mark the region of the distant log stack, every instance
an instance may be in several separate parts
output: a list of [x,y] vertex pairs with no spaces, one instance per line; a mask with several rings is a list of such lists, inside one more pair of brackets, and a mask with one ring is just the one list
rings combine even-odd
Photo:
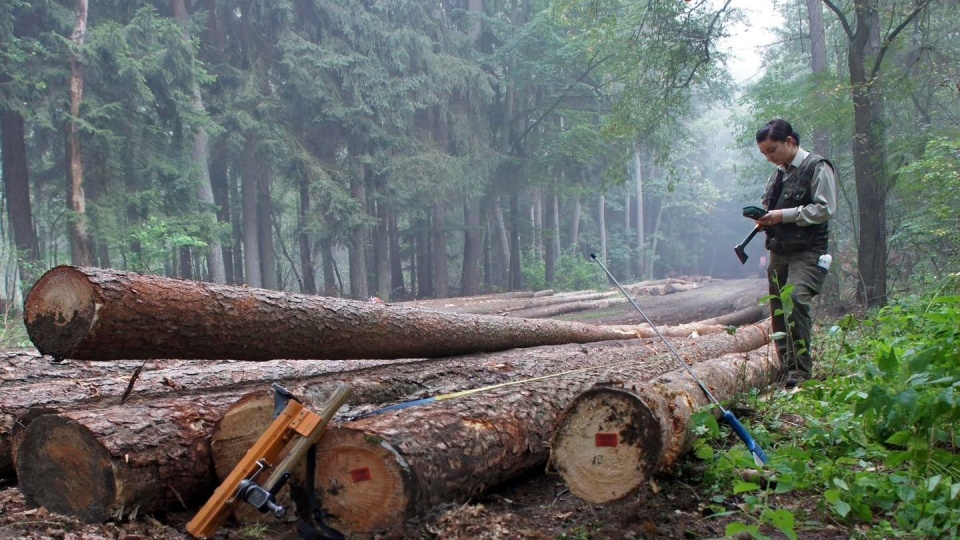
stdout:
[[[322,503],[334,527],[353,533],[383,531],[395,528],[409,515],[443,501],[463,500],[546,461],[547,444],[561,412],[574,397],[599,381],[643,380],[657,374],[644,361],[629,365],[588,372],[575,372],[544,380],[467,396],[422,407],[367,418],[332,429],[318,444],[318,468],[316,481]],[[754,327],[742,335],[738,343],[752,350],[767,344],[769,328]],[[694,345],[685,351],[688,361],[694,363],[718,356]],[[676,361],[669,355],[661,355],[654,360],[660,367]]]
[[[564,479],[573,494],[591,503],[604,503],[620,499],[633,493],[656,473],[667,470],[689,448],[694,438],[687,428],[692,413],[710,404],[709,399],[686,370],[680,369],[646,382],[632,378],[621,388],[596,388],[586,391],[574,400],[564,413],[551,445],[551,463]],[[694,366],[693,370],[719,401],[728,401],[738,394],[769,385],[778,376],[780,365],[775,353],[764,348],[747,355],[731,355]]]
[[219,285],[102,269],[61,266],[48,271],[32,288],[25,302],[24,318],[29,336],[40,351],[53,357],[102,360],[167,357],[190,359],[229,359],[257,361],[277,358],[296,359],[323,359],[436,357],[513,348],[634,338],[631,332],[581,323],[438,312],[374,303]]

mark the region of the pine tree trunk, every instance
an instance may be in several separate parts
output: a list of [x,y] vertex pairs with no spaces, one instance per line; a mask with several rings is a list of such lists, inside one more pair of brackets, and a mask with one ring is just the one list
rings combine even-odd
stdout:
[[26,299],[24,319],[30,338],[41,352],[55,357],[99,360],[165,357],[207,359],[266,360],[275,358],[313,359],[433,357],[520,347],[633,338],[635,334],[629,330],[570,322],[435,312],[361,301],[354,301],[188,281],[102,269],[61,266],[48,271],[35,285]]
[[433,256],[432,260],[434,280],[434,296],[440,298],[445,298],[449,296],[449,276],[447,256],[447,240],[445,208],[443,203],[435,203],[433,206],[433,216],[431,234]]
[[[605,201],[605,197],[602,193],[599,195],[598,210],[598,226],[600,237],[600,260],[606,262],[607,260],[607,235],[606,222]],[[638,276],[642,278],[644,276]]]
[[241,188],[241,219],[243,235],[243,264],[245,283],[251,287],[259,288],[263,285],[261,273],[258,215],[258,185],[259,167],[256,154],[258,145],[256,135],[250,131],[246,137],[242,159],[243,165],[241,172],[242,183]]
[[86,32],[88,8],[88,0],[76,0],[76,18],[71,40],[76,50],[70,62],[71,73],[70,78],[70,114],[73,119],[68,119],[66,129],[67,164],[69,184],[67,208],[74,215],[68,222],[71,245],[71,259],[74,264],[90,266],[93,261],[92,246],[87,226],[86,203],[83,188],[83,168],[80,136],[78,122],[74,120],[79,118],[84,86],[83,65],[79,57],[80,51],[84,44]]
[[[677,363],[671,354],[660,354],[632,364],[574,373],[539,381],[492,390],[351,422],[329,431],[318,444],[318,466],[316,481],[319,497],[335,528],[353,533],[391,530],[399,526],[405,518],[439,503],[463,501],[494,485],[520,474],[544,462],[547,457],[547,443],[561,412],[573,398],[601,381],[645,380],[671,370]],[[688,362],[695,363],[730,352],[694,345],[683,350]],[[753,336],[741,335],[737,348],[762,346],[769,338],[758,328]]]
[[464,203],[464,230],[463,264],[462,268],[460,296],[467,296],[477,295],[480,290],[480,269],[483,241],[483,229],[481,225],[481,216],[479,203],[467,199]]
[[12,230],[13,241],[16,248],[16,260],[24,290],[39,277],[39,269],[34,267],[39,260],[39,243],[33,222],[28,163],[27,159],[23,116],[18,112],[4,108],[0,113],[0,131],[2,162],[3,192],[6,200],[8,222]]
[[[565,409],[551,445],[551,464],[563,477],[573,494],[591,503],[605,503],[626,497],[646,483],[654,473],[668,470],[685,451],[689,450],[695,437],[688,429],[691,415],[709,404],[710,400],[685,369],[679,369],[648,381],[638,378],[624,379],[620,387],[592,388],[579,396]],[[777,378],[780,368],[775,352],[766,347],[747,354],[729,354],[691,368],[717,400],[726,402],[753,389],[766,387]]]

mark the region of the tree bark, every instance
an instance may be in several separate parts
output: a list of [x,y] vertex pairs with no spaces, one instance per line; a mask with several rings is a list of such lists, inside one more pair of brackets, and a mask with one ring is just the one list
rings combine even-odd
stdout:
[[[359,300],[366,300],[369,296],[369,291],[367,279],[367,264],[366,249],[369,234],[365,226],[355,226],[350,233],[351,241],[348,247],[349,255],[350,297]],[[365,167],[360,163],[353,165],[354,173],[350,177],[351,193],[360,208],[367,209],[367,204]]]
[[274,358],[315,359],[431,357],[543,345],[635,338],[631,330],[569,322],[436,312],[361,301],[353,301],[173,279],[103,269],[62,266],[48,271],[35,285],[26,299],[24,319],[30,338],[41,352],[55,357],[99,360],[165,357],[207,359],[265,360]]
[[71,361],[53,364],[50,357],[23,354],[0,361],[0,366],[9,363],[20,376],[17,380],[0,380],[3,391],[0,395],[0,479],[14,475],[14,435],[25,427],[22,417],[31,410],[42,409],[48,410],[105,407],[119,402],[136,370],[143,365],[128,399],[150,399],[164,393],[227,387],[252,390],[258,385],[268,387],[272,381],[302,379],[332,372],[340,372],[398,362],[387,360],[353,360],[316,363],[285,360],[265,363],[250,371],[248,363],[228,361],[204,364],[181,360],[155,360],[144,364],[142,360],[93,363]]
[[302,278],[301,291],[306,294],[317,294],[315,272],[308,223],[311,214],[310,205],[309,177],[304,174],[298,178],[299,196],[298,229],[298,244]]
[[263,288],[275,290],[279,288],[276,254],[274,244],[272,190],[272,174],[269,169],[257,166],[257,195],[256,208],[257,218],[256,222],[258,239],[261,283]]
[[[379,415],[348,423],[328,432],[318,444],[316,485],[324,508],[332,518],[330,524],[339,530],[354,533],[391,530],[399,526],[405,518],[441,502],[461,501],[544,462],[547,457],[547,443],[561,412],[574,397],[601,381],[644,380],[668,371],[677,364],[672,355],[662,354],[630,365],[566,374],[553,378],[460,397],[456,399]],[[695,363],[717,356],[714,350],[694,345],[684,351],[688,362]],[[743,335],[741,345],[749,348],[756,343]]]
[[644,249],[645,244],[644,215],[644,202],[642,167],[640,151],[638,147],[634,154],[634,172],[636,203],[635,216],[637,237],[636,235],[637,264],[635,270],[635,275],[639,277],[644,276],[647,265],[646,256]]
[[24,118],[19,112],[4,108],[0,113],[0,139],[2,139],[2,167],[3,185],[6,202],[7,214],[17,252],[16,257],[21,282],[24,290],[38,278],[40,269],[36,267],[39,260],[39,244],[33,221],[28,165],[24,129]]
[[245,283],[251,287],[262,287],[261,267],[259,238],[258,211],[258,171],[259,166],[256,153],[258,145],[256,136],[251,130],[246,136],[242,160],[243,166],[241,172],[241,216],[243,244],[243,267],[245,279]]
[[[807,14],[811,47],[811,70],[815,77],[825,73],[827,66],[827,55],[826,36],[822,10],[822,0],[806,0]],[[829,130],[823,127],[817,127],[813,134],[813,149],[815,153],[824,156],[829,156],[830,140]],[[827,99],[826,95],[822,92],[818,92],[819,97]]]
[[[370,411],[372,407],[362,405],[418,399],[425,395],[437,395],[500,384],[550,373],[637,361],[638,354],[648,356],[666,351],[665,345],[644,340],[630,340],[579,345],[566,345],[507,351],[498,353],[441,359],[431,362],[415,362],[391,365],[382,369],[367,369],[350,379],[351,391],[350,406],[343,409],[352,415]],[[219,479],[224,480],[273,419],[273,393],[265,388],[250,392],[226,409],[215,425],[210,439],[214,466]],[[344,373],[333,376],[302,377],[276,381],[302,400],[319,405],[344,378]],[[234,514],[237,520],[244,524],[262,521],[262,515],[244,510]],[[733,343],[730,337],[717,335],[703,338],[704,342]],[[677,346],[685,349],[695,344],[694,340],[680,340]],[[281,493],[282,501],[288,501],[287,489]]]
[[552,287],[556,281],[557,264],[560,253],[558,247],[559,224],[557,220],[557,197],[554,190],[551,186],[548,190],[545,198],[546,207],[544,210],[543,226],[542,231],[544,251],[545,282],[548,287]]
[[[21,489],[29,503],[92,522],[124,517],[133,512],[148,512],[200,500],[214,489],[211,440],[242,452],[246,447],[236,437],[257,437],[261,427],[248,422],[226,429],[227,438],[210,437],[218,417],[252,390],[253,383],[208,389],[178,391],[158,396],[141,396],[122,405],[67,407],[58,413],[35,416],[23,432],[16,465]],[[409,362],[348,373],[340,372],[308,377],[292,374],[284,382],[307,402],[323,400],[331,386],[346,380],[359,390],[350,398],[357,412],[361,404],[405,397],[433,388],[447,389],[514,380],[525,373],[545,373],[544,364],[561,371],[607,361],[619,364],[636,361],[638,348],[654,352],[664,351],[662,344],[636,341],[543,348],[538,351],[515,351],[489,356],[480,363],[476,357],[443,360],[436,363]],[[747,327],[736,337],[723,334],[695,341],[680,347],[691,360],[720,348],[744,349],[769,340],[769,327]],[[662,355],[643,361],[643,369],[661,372],[667,371],[670,359]],[[246,418],[262,417],[269,423],[269,413]],[[344,363],[339,366],[348,368],[359,363]]]
[[[219,284],[226,284],[224,260],[219,232],[215,225],[217,224],[217,213],[213,210],[215,203],[211,181],[209,159],[208,138],[206,129],[201,125],[194,127],[194,138],[192,148],[192,160],[198,174],[197,187],[197,198],[205,208],[203,212],[210,224],[214,225],[209,233],[206,260],[207,271],[211,282]],[[171,9],[176,20],[184,27],[183,34],[184,40],[188,42],[192,39],[186,27],[188,17],[184,0],[171,0]],[[206,111],[199,87],[195,82],[191,90],[192,94],[191,104],[194,110],[198,115],[204,115]]]
[[[691,414],[710,404],[710,400],[685,369],[678,369],[649,381],[634,378],[623,381],[619,387],[592,388],[579,396],[565,409],[551,444],[551,463],[564,479],[572,494],[592,503],[604,503],[624,498],[646,483],[653,474],[669,469],[685,451],[689,450],[695,437],[688,429]],[[725,402],[753,388],[764,388],[779,376],[780,365],[775,353],[765,347],[749,353],[730,354],[696,365],[692,369],[717,400]]]
[[71,57],[70,66],[71,70],[70,81],[70,118],[67,122],[66,144],[67,152],[69,185],[67,206],[72,215],[68,225],[71,243],[71,259],[74,264],[89,266],[93,261],[92,246],[87,227],[86,202],[83,189],[83,169],[79,128],[76,120],[80,115],[80,105],[82,101],[84,84],[83,69],[80,53],[85,41],[88,7],[88,0],[76,0],[76,12],[75,23],[71,38],[72,45],[75,49]]
[[887,302],[887,246],[886,201],[888,192],[893,186],[893,180],[887,175],[885,137],[882,110],[883,100],[881,77],[884,56],[904,29],[932,4],[935,0],[920,0],[909,7],[901,21],[889,21],[883,26],[890,30],[881,37],[880,11],[877,0],[867,0],[854,2],[855,25],[851,25],[842,9],[832,0],[821,0],[835,14],[848,38],[847,60],[854,115],[853,157],[859,213],[858,266],[862,284],[858,291],[858,298],[865,307],[882,306]]
[[463,263],[461,275],[461,285],[460,296],[467,296],[477,295],[480,290],[480,266],[483,242],[483,229],[481,225],[481,216],[479,203],[469,200],[464,200],[464,234]]
[[607,235],[606,224],[605,201],[605,197],[602,193],[599,195],[598,208],[598,226],[600,238],[600,260],[606,262],[607,260]]
[[449,276],[447,256],[447,238],[445,210],[444,204],[438,202],[433,205],[433,216],[431,234],[433,261],[432,259],[433,271],[434,296],[441,298],[449,297]]
[[29,505],[42,506],[51,511],[74,516],[86,522],[102,522],[112,518],[120,519],[141,512],[178,508],[186,510],[212,492],[215,480],[210,464],[210,448],[205,439],[224,408],[237,398],[236,394],[198,394],[185,399],[160,400],[139,404],[127,404],[106,409],[77,410],[38,416],[24,430],[18,451],[17,474],[20,489]]

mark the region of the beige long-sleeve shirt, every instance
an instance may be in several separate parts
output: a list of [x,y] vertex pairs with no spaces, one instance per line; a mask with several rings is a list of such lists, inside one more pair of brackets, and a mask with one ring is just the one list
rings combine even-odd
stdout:
[[[829,164],[822,162],[816,165],[815,173],[811,181],[811,194],[812,200],[810,204],[782,210],[782,219],[784,223],[793,223],[800,227],[822,223],[831,218],[836,212],[837,206],[836,183],[836,173]],[[784,181],[797,171],[797,168],[810,153],[802,148],[798,148],[797,154],[785,171]]]

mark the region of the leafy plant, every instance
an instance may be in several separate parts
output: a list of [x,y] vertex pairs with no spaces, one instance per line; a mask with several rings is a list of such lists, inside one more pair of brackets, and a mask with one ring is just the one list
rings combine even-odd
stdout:
[[[866,321],[847,316],[826,332],[822,342],[835,357],[828,369],[832,377],[806,384],[803,391],[788,397],[776,392],[767,400],[758,402],[758,416],[766,429],[752,427],[770,447],[769,484],[746,481],[738,473],[744,466],[738,449],[718,453],[704,450],[706,440],[698,442],[697,455],[710,461],[709,477],[719,489],[743,500],[747,522],[732,523],[726,532],[762,538],[761,525],[775,528],[788,537],[794,538],[800,522],[796,515],[768,503],[768,497],[790,492],[820,494],[819,519],[854,525],[867,524],[863,534],[870,538],[909,537],[956,537],[960,531],[960,438],[956,426],[960,425],[960,364],[960,299],[957,275],[952,275],[934,293],[897,300]],[[713,435],[710,429],[701,429],[701,436]]]

